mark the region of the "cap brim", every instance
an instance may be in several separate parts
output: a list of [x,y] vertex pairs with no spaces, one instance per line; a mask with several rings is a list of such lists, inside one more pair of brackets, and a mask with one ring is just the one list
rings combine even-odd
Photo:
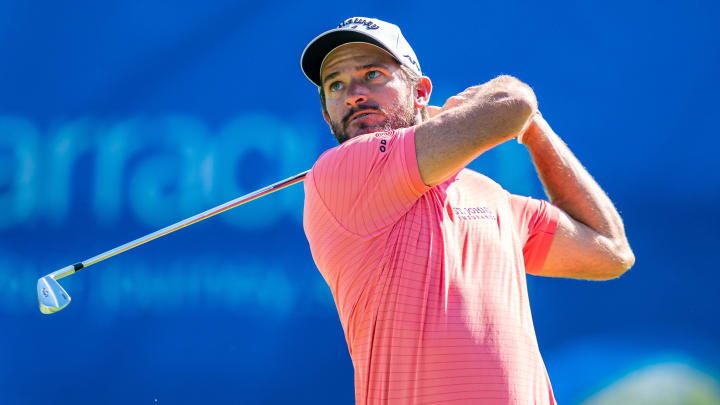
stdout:
[[338,29],[325,32],[317,37],[307,45],[301,57],[301,67],[307,78],[319,87],[321,86],[320,68],[326,56],[335,48],[346,43],[355,42],[363,42],[372,44],[382,48],[392,54],[382,43],[370,36],[361,32],[355,31]]

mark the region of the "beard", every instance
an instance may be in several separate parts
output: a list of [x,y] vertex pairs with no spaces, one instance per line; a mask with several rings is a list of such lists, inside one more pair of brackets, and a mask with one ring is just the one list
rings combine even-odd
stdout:
[[[331,125],[333,133],[340,144],[356,136],[369,133],[390,131],[396,129],[409,127],[417,124],[414,112],[414,105],[411,100],[409,103],[397,103],[385,109],[383,109],[376,105],[365,104],[352,108],[343,118],[340,122],[331,121]],[[350,124],[349,120],[351,116],[361,110],[369,110],[377,112],[385,116],[383,121],[369,125],[365,124],[360,124],[357,130],[352,136],[348,133],[347,129]]]

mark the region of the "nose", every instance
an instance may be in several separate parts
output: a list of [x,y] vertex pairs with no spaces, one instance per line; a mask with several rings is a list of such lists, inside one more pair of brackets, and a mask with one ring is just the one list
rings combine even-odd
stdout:
[[365,90],[363,87],[357,84],[353,83],[348,90],[346,100],[346,107],[353,107],[367,102],[367,98]]

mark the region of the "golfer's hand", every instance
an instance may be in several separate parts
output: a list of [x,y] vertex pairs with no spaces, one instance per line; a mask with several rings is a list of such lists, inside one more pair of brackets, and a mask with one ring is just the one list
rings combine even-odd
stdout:
[[[512,87],[523,87],[527,89],[532,93],[532,90],[524,83],[514,78],[507,76],[500,76],[488,82],[478,85],[469,87],[456,95],[448,98],[442,107],[432,106],[428,106],[428,111],[431,118],[449,110],[471,104],[479,98],[486,97],[493,92],[500,83]],[[496,97],[501,98],[507,96],[504,92],[489,97],[490,101]]]
[[464,92],[452,97],[450,97],[442,107],[428,105],[427,108],[430,118],[434,117],[445,111],[449,110],[458,106],[462,104],[466,99],[468,95],[466,92],[471,89],[469,89]]
[[456,95],[451,97],[446,100],[445,104],[441,107],[428,105],[427,107],[430,118],[432,118],[444,112],[459,106],[465,103],[470,99],[476,94],[482,90],[483,84],[478,86],[473,86]]
[[431,119],[437,115],[442,112],[442,108],[437,106],[429,105],[428,104],[427,109],[428,113]]

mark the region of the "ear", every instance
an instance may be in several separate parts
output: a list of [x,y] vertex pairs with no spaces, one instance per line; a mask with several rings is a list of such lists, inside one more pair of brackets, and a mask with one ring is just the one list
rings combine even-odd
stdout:
[[416,91],[414,104],[416,108],[420,109],[428,105],[430,97],[432,90],[432,84],[430,78],[426,76],[422,76],[418,82]]

